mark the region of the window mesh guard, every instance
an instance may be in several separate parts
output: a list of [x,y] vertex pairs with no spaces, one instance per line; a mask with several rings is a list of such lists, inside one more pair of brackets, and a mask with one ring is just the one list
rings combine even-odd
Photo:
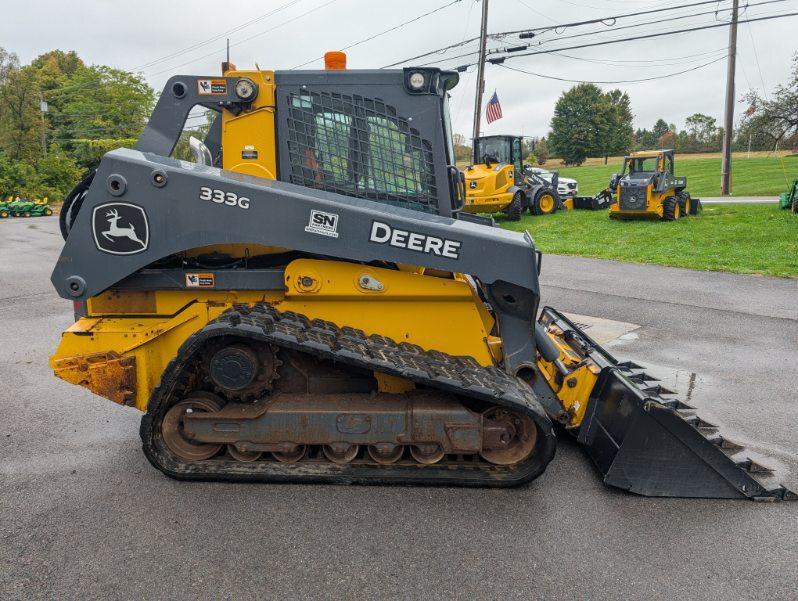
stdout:
[[407,119],[397,116],[396,109],[378,99],[324,92],[305,91],[288,95],[287,143],[291,167],[290,181],[295,184],[402,206],[428,212],[437,212],[437,193],[431,144],[420,136],[418,131],[410,127]]

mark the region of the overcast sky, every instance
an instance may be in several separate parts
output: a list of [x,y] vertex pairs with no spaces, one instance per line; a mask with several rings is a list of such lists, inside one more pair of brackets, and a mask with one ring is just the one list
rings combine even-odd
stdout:
[[[3,1],[0,22],[0,45],[18,54],[23,63],[50,49],[76,50],[83,60],[141,72],[158,91],[173,73],[216,74],[224,57],[224,37],[230,37],[232,60],[240,68],[291,68],[321,56],[326,50],[343,48],[447,4],[453,0],[274,0],[223,2],[207,0],[177,1],[59,0]],[[722,119],[728,27],[676,36],[566,51],[567,56],[546,54],[513,59],[507,66],[572,80],[616,81],[652,77],[682,71],[719,59],[713,64],[688,73],[651,82],[602,84],[604,88],[618,87],[630,93],[636,126],[650,128],[659,116],[682,127],[686,116],[698,111]],[[436,13],[347,50],[350,68],[376,68],[479,35],[481,2],[461,0]],[[498,66],[486,66],[486,99],[497,90],[505,117],[483,128],[483,133],[546,135],[558,95],[574,84],[513,72]],[[750,88],[769,93],[777,83],[787,82],[792,54],[798,50],[798,16],[740,25],[738,40],[737,97]],[[658,0],[490,0],[489,33],[547,26],[689,3]],[[729,18],[729,10],[687,18],[686,14],[729,8],[732,0],[723,0],[679,10],[548,32],[531,41],[547,49],[715,23]],[[470,137],[476,77],[472,66],[452,93],[454,130]],[[741,0],[740,5],[751,4],[741,18],[798,12],[798,1]],[[447,59],[437,65],[449,68],[473,62],[473,57],[447,58],[476,50],[475,42],[444,55],[434,56],[423,60]],[[518,40],[491,40],[489,47],[498,48]],[[563,37],[592,32],[596,33],[568,40]],[[319,59],[304,68],[321,66]],[[636,24],[640,25],[623,31],[617,28]]]

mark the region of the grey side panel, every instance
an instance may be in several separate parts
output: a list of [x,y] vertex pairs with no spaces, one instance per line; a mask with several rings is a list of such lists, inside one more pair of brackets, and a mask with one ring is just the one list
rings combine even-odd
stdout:
[[[61,297],[80,301],[98,294],[158,260],[189,249],[224,243],[247,243],[283,247],[311,254],[361,262],[378,261],[410,264],[471,274],[482,282],[495,309],[503,335],[513,343],[506,347],[508,370],[534,360],[533,322],[536,314],[539,294],[534,247],[529,236],[487,226],[306,188],[279,181],[270,181],[122,148],[105,155],[53,273],[52,282]],[[147,224],[136,229],[144,247],[130,254],[111,254],[100,247],[115,244],[101,237],[113,210],[111,202],[144,210]],[[397,231],[417,234],[416,240],[436,239],[449,242],[456,249],[455,258],[407,248],[407,233],[381,243],[370,240],[375,221]],[[248,209],[200,199],[202,187],[222,191],[227,198],[249,198]],[[315,233],[310,222],[312,210],[335,216],[334,236]],[[166,176],[165,186],[156,180]]]
[[[170,78],[166,83],[148,123],[135,146],[137,150],[154,153],[164,156],[169,156],[176,145],[190,111],[196,105],[219,111],[223,107],[239,103],[239,99],[235,96],[234,87],[239,78],[226,78],[218,76],[200,76],[178,75]],[[225,93],[200,93],[200,82],[225,81]]]

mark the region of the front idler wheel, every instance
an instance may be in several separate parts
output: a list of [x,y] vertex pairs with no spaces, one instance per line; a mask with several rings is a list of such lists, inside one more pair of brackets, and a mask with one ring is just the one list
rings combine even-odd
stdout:
[[222,406],[221,400],[213,394],[202,392],[195,392],[169,409],[164,417],[161,430],[164,443],[171,452],[182,460],[189,462],[196,462],[211,458],[221,450],[222,445],[195,442],[190,439],[184,429],[183,418],[187,415],[195,412],[208,413],[218,412]]
[[483,430],[487,431],[492,430],[498,434],[496,440],[491,440],[491,446],[482,450],[479,455],[490,463],[497,465],[513,465],[525,460],[533,453],[537,440],[537,428],[531,418],[525,415],[519,414],[500,407],[493,407],[486,410],[483,414]]

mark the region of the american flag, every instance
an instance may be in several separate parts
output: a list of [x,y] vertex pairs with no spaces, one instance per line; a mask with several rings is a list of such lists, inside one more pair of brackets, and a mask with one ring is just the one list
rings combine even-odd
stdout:
[[487,123],[489,124],[496,120],[502,118],[502,111],[500,103],[496,92],[494,92],[487,105],[486,109]]

